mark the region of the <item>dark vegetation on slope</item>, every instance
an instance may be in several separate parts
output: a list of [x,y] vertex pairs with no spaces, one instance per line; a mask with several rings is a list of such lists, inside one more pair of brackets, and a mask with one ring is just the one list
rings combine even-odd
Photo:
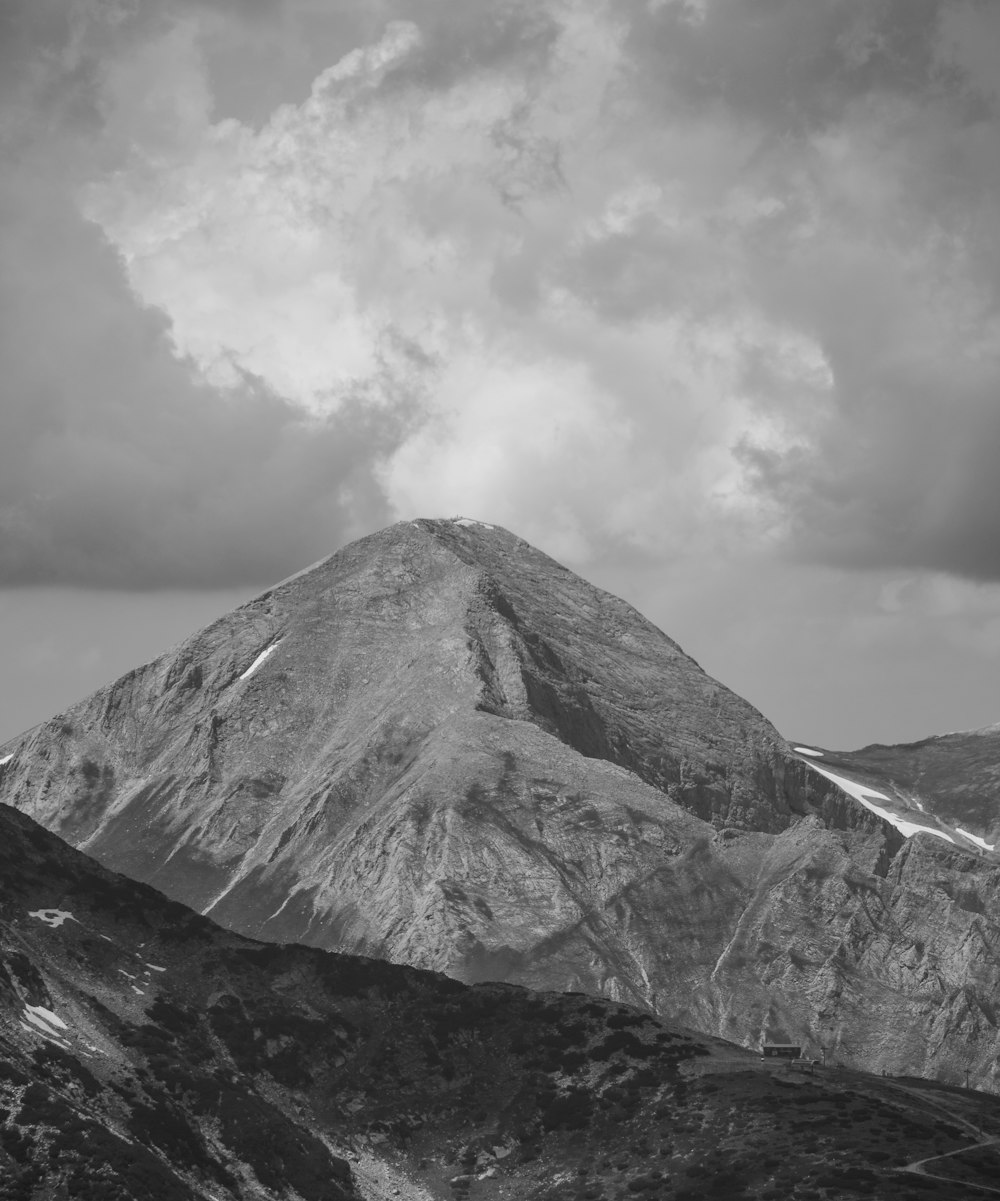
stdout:
[[[376,1159],[389,1167],[401,1197],[551,1201],[724,1198],[817,1201],[821,1198],[962,1198],[966,1184],[931,1182],[896,1170],[914,1159],[973,1145],[968,1120],[1000,1132],[1000,1102],[958,1090],[895,1088],[887,1081],[852,1073],[773,1075],[735,1047],[665,1025],[648,1014],[579,995],[536,994],[508,985],[467,986],[433,973],[305,948],[265,946],[229,934],[147,888],[102,870],[18,813],[1,807],[0,832],[0,1196],[9,1201],[247,1198],[347,1201],[365,1190],[361,1170]],[[68,1023],[56,1040],[24,1028],[27,1006],[41,1007]],[[974,1151],[963,1169],[965,1181],[993,1176],[989,1159]],[[57,908],[72,915],[55,927],[30,914]]]

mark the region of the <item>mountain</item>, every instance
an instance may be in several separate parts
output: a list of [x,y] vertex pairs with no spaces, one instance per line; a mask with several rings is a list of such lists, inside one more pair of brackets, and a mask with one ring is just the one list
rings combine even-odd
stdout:
[[149,883],[239,933],[278,943],[297,942],[435,969],[465,981],[495,980],[608,996],[749,1046],[772,1034],[836,1053],[845,1062],[996,1086],[998,964],[991,933],[1000,917],[1000,868],[977,852],[922,833],[911,838],[815,769],[818,758],[794,751],[754,708],[705,674],[675,643],[624,602],[594,587],[505,530],[462,519],[403,523],[350,546],[229,614],[176,648],[0,749],[0,797],[115,870]]
[[855,751],[838,752],[808,747],[795,747],[809,767],[909,834],[915,828],[952,843],[994,854],[1000,841],[1000,725],[952,733],[901,745],[870,745]]
[[0,1196],[7,1201],[55,1201],[60,1198],[175,1201],[424,1201],[605,1201],[633,1195],[659,1201],[830,1197],[958,1201],[992,1178],[994,1147],[979,1144],[1000,1132],[1000,1100],[972,1092],[828,1068],[791,1072],[721,1042],[670,1027],[638,1011],[588,997],[535,994],[507,985],[466,986],[438,974],[301,947],[265,945],[235,936],[148,888],[107,871],[15,811],[0,805]]
[[[490,929],[528,922],[516,942],[494,948],[500,955],[517,953],[540,935],[589,914],[636,881],[631,862],[645,824],[659,827],[656,866],[674,861],[676,852],[724,828],[780,831],[809,809],[819,790],[770,724],[745,702],[711,679],[674,643],[627,605],[589,585],[508,532],[476,523],[423,521],[398,525],[353,545],[221,619],[176,648],[4,748],[0,795],[94,857],[251,936],[360,950],[452,969],[490,946]],[[604,878],[597,897],[586,896],[597,876]],[[525,891],[538,914],[525,918]]]

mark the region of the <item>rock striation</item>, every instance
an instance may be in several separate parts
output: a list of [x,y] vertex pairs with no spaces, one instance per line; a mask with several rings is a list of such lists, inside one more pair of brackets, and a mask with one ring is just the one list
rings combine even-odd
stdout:
[[754,708],[710,677],[671,640],[624,602],[594,587],[504,529],[460,519],[401,523],[352,545],[229,614],[174,649],[0,749],[0,797],[111,868],[142,880],[240,933],[276,943],[297,942],[436,969],[465,981],[506,980],[541,988],[604,994],[747,1045],[780,1034],[854,1063],[996,1084],[998,869],[976,855],[922,836],[908,839],[809,767]]
[[886,801],[893,816],[903,821],[939,831],[957,845],[972,846],[991,853],[1000,849],[1000,725],[930,737],[914,743],[891,745],[876,744],[847,752],[803,748],[807,762],[816,770],[841,776],[862,787],[883,809]]
[[[469,1201],[560,1201],[642,1195],[653,1201],[689,1201],[711,1196],[759,1201],[795,1195],[963,1201],[971,1187],[991,1183],[996,1163],[976,1149],[980,1130],[1000,1131],[1000,1100],[962,1089],[895,1084],[868,1074],[826,1070],[792,1072],[715,1038],[691,1034],[612,1002],[491,984],[468,987],[439,974],[307,948],[266,946],[233,935],[145,886],[112,874],[8,807],[0,805],[0,1194],[8,1201],[48,1198],[177,1201]],[[933,1156],[921,1175],[899,1170]]]

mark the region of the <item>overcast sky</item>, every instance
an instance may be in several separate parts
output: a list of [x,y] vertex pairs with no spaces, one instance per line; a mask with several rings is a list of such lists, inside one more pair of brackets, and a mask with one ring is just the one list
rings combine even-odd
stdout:
[[271,583],[359,536],[401,518],[464,514],[503,524],[643,610],[716,676],[757,704],[788,736],[835,748],[1000,722],[1000,5],[991,0],[112,0],[0,0],[0,741],[45,717]]

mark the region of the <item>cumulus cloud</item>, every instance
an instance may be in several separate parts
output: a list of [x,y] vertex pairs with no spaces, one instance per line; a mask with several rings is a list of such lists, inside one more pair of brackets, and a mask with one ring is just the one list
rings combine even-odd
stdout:
[[[0,191],[0,582],[18,585],[65,583],[103,588],[205,587],[262,584],[299,568],[392,516],[372,476],[372,465],[398,441],[405,406],[386,399],[375,412],[350,395],[337,415],[307,414],[246,370],[233,371],[224,388],[213,387],[177,349],[167,313],[149,306],[130,288],[121,254],[82,212],[79,191],[141,134],[152,148],[172,146],[212,103],[197,71],[189,68],[189,26],[168,23],[165,35],[152,37],[148,13],[137,30],[129,25],[132,6],[40,3],[9,14],[0,55],[8,56],[0,77],[5,120],[0,127],[5,162]],[[108,112],[106,96],[137,89],[140,75],[149,93],[134,113]]]
[[[826,563],[1000,576],[1000,490],[991,460],[1000,436],[996,72],[1000,28],[989,6],[969,0],[775,0],[641,0],[484,3],[330,6],[309,0],[249,6],[188,0],[161,8],[80,4],[33,76],[33,103],[73,113],[82,150],[62,177],[62,213],[38,217],[72,234],[76,265],[64,271],[37,241],[39,291],[76,297],[56,306],[47,333],[70,350],[32,366],[42,383],[19,387],[12,438],[30,450],[3,479],[8,579],[53,572],[161,579],[196,561],[185,578],[226,582],[269,567],[262,536],[301,513],[297,536],[277,538],[286,556],[392,515],[466,511],[505,523],[575,562],[765,547]],[[73,413],[74,440],[55,452],[47,412]],[[84,279],[100,280],[99,302],[71,328]],[[274,44],[275,70],[250,94],[242,81]],[[161,549],[142,558],[140,528],[160,532]],[[6,349],[19,375],[27,326]],[[91,349],[119,337],[118,367]],[[205,514],[185,533],[185,503]]]
[[[191,126],[170,109],[167,121],[149,107],[137,118],[126,81],[173,73],[180,46],[197,62],[191,25],[177,24],[148,46],[142,71],[108,69],[101,101],[109,129],[119,108],[153,129],[117,171],[85,190],[84,209],[122,251],[136,293],[169,314],[175,347],[199,366],[204,381],[223,388],[248,371],[307,413],[338,413],[345,397],[362,393],[375,411],[387,392],[418,405],[410,436],[381,465],[376,475],[396,513],[476,510],[540,538],[579,561],[612,543],[659,550],[705,529],[722,510],[739,516],[740,471],[728,448],[751,425],[769,445],[784,445],[779,423],[749,411],[744,360],[768,361],[782,380],[813,353],[787,354],[804,339],[725,298],[732,271],[714,247],[716,218],[699,210],[701,200],[716,183],[730,184],[747,136],[727,127],[654,130],[628,112],[626,28],[619,15],[583,5],[554,14],[512,7],[503,39],[472,23],[462,71],[441,53],[439,28],[391,19],[375,42],[352,49],[315,78],[304,101],[280,106],[258,130],[234,118],[213,122],[204,103]],[[727,194],[724,203],[743,226],[769,210],[753,197]],[[663,177],[659,161],[672,157],[678,178]],[[163,146],[162,127],[176,130],[177,146]]]
[[86,583],[101,587],[196,586],[269,580],[315,559],[386,516],[385,504],[370,478],[371,463],[391,445],[397,415],[348,408],[334,419],[307,416],[248,376],[223,393],[199,382],[191,366],[173,355],[163,315],[138,306],[125,285],[121,264],[96,227],[85,224],[43,176],[23,171],[0,187],[0,205],[6,218],[0,237],[0,429],[0,577],[14,583]]

